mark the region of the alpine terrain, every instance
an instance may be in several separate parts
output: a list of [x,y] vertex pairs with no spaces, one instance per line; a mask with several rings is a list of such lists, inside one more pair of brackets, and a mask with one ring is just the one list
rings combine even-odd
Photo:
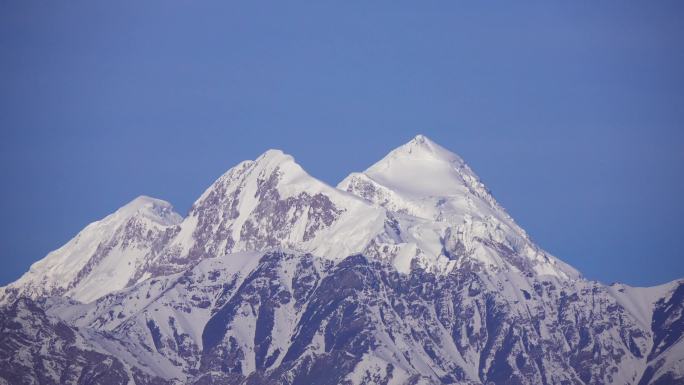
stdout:
[[255,160],[241,162],[216,180],[197,200],[184,218],[165,201],[142,196],[87,227],[63,246],[36,263],[19,279],[0,290],[0,384],[263,385],[346,384],[482,384],[559,385],[604,384],[660,385],[684,383],[684,279],[650,288],[603,284],[583,278],[577,270],[539,248],[496,201],[463,159],[420,134],[363,172],[352,173],[334,188],[307,174],[290,155],[271,149]]

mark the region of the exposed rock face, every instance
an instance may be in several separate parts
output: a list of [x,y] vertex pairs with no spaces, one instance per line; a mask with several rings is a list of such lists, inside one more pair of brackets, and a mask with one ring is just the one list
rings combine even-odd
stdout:
[[141,196],[107,218],[89,225],[73,240],[34,265],[25,276],[0,291],[0,384],[403,384],[684,384],[684,280],[648,289],[602,284],[584,279],[576,270],[537,247],[495,200],[469,167],[458,157],[420,135],[362,173],[353,173],[335,189],[311,177],[289,156],[275,149],[231,169],[203,193],[183,219],[166,202]]
[[684,335],[684,283],[682,283],[671,293],[669,298],[665,297],[657,301],[652,320],[653,343],[648,355],[649,364],[638,384],[684,384],[684,344],[682,336]]
[[185,270],[188,266],[201,260],[236,252],[274,248],[298,249],[338,259],[363,250],[371,239],[383,231],[384,210],[374,207],[358,197],[329,186],[308,175],[291,157],[277,150],[269,150],[254,161],[243,162],[230,170],[209,187],[193,205],[187,217],[180,226],[178,233],[168,241],[164,248],[155,251],[146,258],[146,265],[137,271],[135,281],[150,274],[156,276]]
[[20,298],[11,305],[0,309],[0,383],[16,385],[25,384],[49,384],[110,385],[136,383],[134,384],[167,385],[171,382],[147,373],[134,366],[127,365],[114,355],[106,353],[97,344],[95,335],[104,340],[108,338],[105,334],[91,333],[83,335],[75,328],[57,319],[47,316],[41,307],[28,298]]
[[[41,325],[50,324],[39,306],[47,307],[51,318],[60,315],[63,320],[50,328],[49,337],[33,341],[37,346],[49,340],[48,346],[69,345],[78,329],[116,343],[99,343],[100,357],[130,357],[124,360],[112,360],[107,369],[113,373],[129,373],[119,368],[136,362],[135,371],[149,380],[157,377],[190,384],[409,384],[414,383],[437,384],[601,384],[676,383],[681,380],[681,358],[667,353],[683,347],[676,328],[663,329],[662,324],[681,321],[681,300],[676,297],[684,291],[684,282],[673,283],[655,307],[652,330],[640,326],[604,285],[586,281],[566,282],[550,277],[514,281],[506,275],[484,277],[473,271],[455,270],[445,275],[414,268],[408,275],[397,272],[390,262],[371,260],[361,255],[351,256],[337,263],[308,254],[272,252],[264,254],[243,253],[205,260],[184,273],[149,280],[86,305],[57,298],[44,299],[38,305],[20,300],[3,314],[11,313],[18,305],[35,307],[23,317]],[[26,327],[20,331],[4,329],[5,340],[25,339]],[[2,362],[9,371],[21,364],[35,369],[35,362]],[[79,360],[78,368],[85,368],[89,363]],[[661,341],[672,341],[668,347]]]

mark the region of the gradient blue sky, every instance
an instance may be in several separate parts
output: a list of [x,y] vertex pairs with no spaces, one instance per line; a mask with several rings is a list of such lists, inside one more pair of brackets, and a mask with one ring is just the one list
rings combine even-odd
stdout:
[[254,158],[268,148],[279,148],[293,155],[309,173],[333,185],[350,172],[362,170],[419,132],[463,156],[502,204],[541,246],[581,270],[587,277],[605,282],[622,281],[634,285],[653,285],[684,276],[684,181],[684,1],[580,1],[494,2],[487,1],[367,2],[59,1],[53,2],[5,1],[0,4],[0,209],[3,218],[0,227],[0,285],[16,279],[35,261],[67,241],[89,222],[99,219],[141,193],[168,200],[183,214],[213,180],[241,160]]

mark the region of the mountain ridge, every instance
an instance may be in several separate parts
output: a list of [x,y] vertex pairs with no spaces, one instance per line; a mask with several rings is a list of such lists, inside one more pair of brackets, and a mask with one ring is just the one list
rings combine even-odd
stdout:
[[[185,218],[176,213],[168,202],[142,195],[107,217],[88,226],[63,247],[51,253],[17,281],[0,290],[0,336],[10,337],[0,350],[0,385],[6,372],[22,373],[30,384],[46,361],[51,366],[39,383],[77,382],[67,360],[74,356],[85,373],[97,372],[110,380],[90,383],[143,384],[407,384],[637,384],[684,383],[684,279],[651,288],[635,288],[620,284],[608,286],[584,278],[577,270],[538,247],[494,198],[469,166],[458,156],[420,134],[362,172],[351,173],[334,188],[310,175],[290,156],[279,150],[268,150],[254,160],[243,161],[222,174],[196,199]],[[38,331],[48,337],[54,357],[46,356],[40,340],[27,336]],[[24,359],[11,358],[13,350],[22,352]]]
[[[136,271],[129,278],[128,285],[156,275],[179,270],[189,263],[231,252],[277,247],[301,250],[339,259],[355,253],[377,254],[377,248],[391,248],[395,251],[386,257],[396,260],[395,266],[406,273],[414,262],[445,271],[457,266],[442,243],[446,242],[457,248],[467,248],[474,260],[500,268],[508,268],[508,264],[480,242],[468,242],[464,234],[474,238],[498,238],[492,241],[512,251],[520,246],[525,257],[515,263],[526,263],[529,258],[532,266],[525,267],[539,273],[559,274],[568,277],[579,277],[577,271],[538,248],[498,203],[461,158],[422,135],[418,135],[410,141],[394,150],[363,173],[353,173],[334,188],[311,176],[289,155],[279,150],[267,150],[254,161],[244,161],[229,170],[212,183],[192,205],[187,216],[181,220],[169,203],[155,198],[140,196],[113,213],[134,212],[137,204],[165,208],[173,219],[153,220],[165,227],[163,234],[138,249],[145,249],[140,261],[133,261]],[[368,195],[369,188],[374,192],[389,191],[388,203],[377,202],[379,197]],[[280,218],[277,229],[262,225],[272,217]],[[422,191],[404,191],[409,183],[424,185]],[[52,293],[74,292],[73,288],[61,288],[55,284]],[[77,299],[94,299],[101,291],[84,296],[76,294]],[[359,230],[358,223],[351,225],[349,218],[354,222],[366,221],[364,232]],[[291,209],[292,205],[296,206],[294,213],[273,212],[284,208]],[[433,191],[426,193],[425,187],[431,179]],[[16,285],[12,283],[2,290],[13,292]],[[290,227],[285,233],[282,229],[285,221]],[[368,178],[371,185],[364,184],[363,177]],[[423,175],[423,179],[415,181],[416,175]],[[425,172],[437,169],[437,175]],[[398,168],[409,176],[408,181]],[[328,230],[328,237],[319,235]]]

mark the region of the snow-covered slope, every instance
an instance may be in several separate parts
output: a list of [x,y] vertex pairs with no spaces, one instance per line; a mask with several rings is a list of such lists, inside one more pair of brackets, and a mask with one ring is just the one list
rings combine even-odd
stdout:
[[[362,173],[353,173],[337,186],[341,189],[358,192],[374,202],[387,207],[394,211],[402,211],[415,216],[437,220],[454,215],[461,217],[467,213],[477,213],[483,215],[499,214],[500,209],[489,193],[476,176],[459,156],[445,149],[424,136],[418,135],[414,139],[390,152],[389,154]],[[378,193],[372,194],[375,187],[381,189]]]
[[385,231],[384,224],[386,219],[385,210],[373,206],[353,195],[330,186],[310,176],[290,156],[278,150],[269,150],[254,161],[245,161],[229,170],[210,186],[193,205],[175,237],[163,248],[148,259],[148,267],[138,273],[156,275],[185,269],[188,265],[206,258],[215,257],[234,252],[275,248],[287,248],[310,252],[330,258],[339,259],[363,250],[373,237]]
[[51,297],[41,302],[49,314],[80,330],[108,338],[96,341],[104,353],[118,357],[124,364],[135,366],[148,377],[160,377],[186,384],[417,384],[633,384],[682,379],[681,326],[665,328],[661,325],[680,325],[684,284],[674,282],[653,295],[664,295],[651,305],[651,312],[659,313],[653,327],[645,327],[615,298],[613,289],[585,280],[559,282],[553,275],[512,281],[510,274],[487,275],[457,269],[448,274],[435,274],[418,268],[402,275],[387,261],[370,260],[358,254],[338,262],[292,251],[275,251],[266,253],[241,253],[206,259],[184,272],[148,280],[85,305]]
[[283,248],[303,251],[338,260],[355,253],[361,253],[392,262],[399,271],[407,274],[413,266],[420,266],[443,274],[455,268],[483,269],[492,272],[552,275],[562,279],[575,279],[580,276],[576,271],[537,247],[496,202],[476,176],[459,157],[421,135],[397,149],[363,173],[352,174],[336,188],[329,186],[306,173],[290,156],[278,150],[269,150],[253,161],[245,161],[230,169],[209,187],[193,205],[187,217],[181,219],[166,202],[144,197],[138,198],[108,217],[87,227],[66,245],[35,264],[24,277],[3,290],[1,302],[21,294],[35,297],[48,294],[67,295],[82,301],[88,301],[148,278],[182,271],[203,259],[241,251]]
[[[402,384],[684,384],[684,280],[652,288],[634,288],[620,284],[607,286],[584,279],[576,270],[544,251],[515,223],[461,158],[420,134],[363,172],[351,174],[334,188],[307,174],[289,155],[271,149],[256,159],[242,162],[217,179],[197,200],[183,219],[166,202],[141,196],[109,216],[84,228],[75,238],[34,265],[22,278],[0,290],[0,383],[233,384]],[[45,382],[42,376],[46,361],[50,367]]]
[[82,301],[90,301],[108,293],[128,286],[130,280],[143,263],[143,259],[155,245],[162,243],[167,235],[182,219],[168,202],[144,196],[140,196],[103,219],[90,224],[66,244],[32,265],[29,271],[15,282],[3,288],[0,294],[0,302],[6,302],[18,296],[34,297],[48,295],[66,295]]
[[[523,273],[551,275],[564,279],[577,278],[579,274],[576,270],[537,247],[497,202],[477,176],[459,156],[445,149],[424,136],[418,135],[408,143],[394,150],[381,160],[362,173],[352,173],[339,184],[338,188],[359,196],[375,205],[391,211],[400,223],[402,237],[406,243],[414,243],[424,265],[435,265],[447,271],[472,264],[488,270],[505,271],[515,270]],[[401,270],[407,271],[407,264],[397,264]]]
[[646,328],[650,328],[656,304],[659,300],[666,298],[680,285],[684,283],[684,280],[676,280],[661,285],[650,287],[634,287],[620,283],[614,283],[607,287],[610,293],[615,297],[622,307],[628,310],[641,325]]
[[138,198],[102,220],[91,224],[65,245],[32,266],[30,271],[17,281],[2,289],[0,304],[21,295],[34,297],[46,295],[64,295],[86,302],[145,279],[184,270],[203,259],[246,250],[261,250],[277,247],[308,251],[336,259],[364,250],[372,238],[385,231],[385,209],[374,207],[358,197],[330,186],[310,176],[288,155],[278,150],[269,150],[255,160],[243,162],[228,171],[209,187],[193,205],[187,217],[182,219],[167,202],[145,197]]

